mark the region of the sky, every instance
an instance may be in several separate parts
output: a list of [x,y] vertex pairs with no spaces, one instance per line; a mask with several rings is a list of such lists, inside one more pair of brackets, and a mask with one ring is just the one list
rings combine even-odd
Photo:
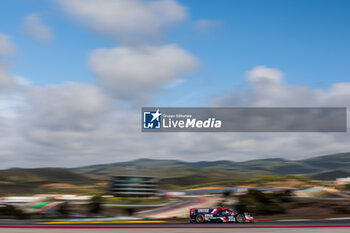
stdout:
[[175,159],[192,161],[225,159],[237,161],[254,159],[278,157],[289,159],[301,159],[324,154],[350,151],[349,133],[228,133],[218,134],[202,133],[142,134],[140,127],[140,107],[145,106],[176,107],[234,106],[258,107],[331,107],[335,106],[348,107],[350,103],[350,80],[349,75],[350,47],[350,2],[346,0],[264,0],[101,0],[2,0],[0,5],[0,157],[2,161],[1,168],[16,167],[61,166],[68,167],[129,160],[140,158]]

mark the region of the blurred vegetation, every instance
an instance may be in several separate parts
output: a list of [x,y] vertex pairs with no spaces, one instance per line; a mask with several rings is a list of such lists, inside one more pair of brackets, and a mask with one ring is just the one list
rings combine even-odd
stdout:
[[1,205],[0,208],[0,218],[12,218],[21,219],[25,219],[29,216],[20,209],[12,205]]
[[[156,176],[163,179],[189,176],[206,172],[222,172],[224,171],[232,173],[231,177],[235,173],[245,177],[254,177],[271,174],[285,175],[290,174],[304,174],[310,176],[315,175],[315,179],[329,180],[340,177],[346,177],[344,172],[350,172],[350,153],[342,153],[338,154],[333,154],[324,156],[320,156],[309,159],[301,160],[288,160],[277,158],[261,159],[239,162],[221,160],[217,161],[186,162],[177,160],[164,160],[142,159],[126,162],[103,164],[74,168],[70,170],[89,176],[95,179],[99,179],[104,180],[111,175],[123,174],[138,175],[147,175]],[[337,172],[322,175],[326,169],[327,172],[333,171],[342,171],[341,173]]]
[[350,171],[338,169],[334,169],[336,170],[327,171],[314,174],[313,174],[309,176],[313,179],[320,180],[336,180],[336,178],[339,178],[350,177]]
[[350,153],[342,153],[295,161],[276,158],[268,159],[260,159],[240,162],[228,161],[211,161],[187,162],[176,160],[162,160],[142,159],[126,162],[93,165],[89,166],[66,169],[62,168],[44,168],[28,169],[16,168],[4,170],[0,170],[0,191],[1,195],[29,195],[41,193],[56,194],[54,193],[67,194],[80,194],[94,195],[107,192],[111,175],[147,175],[159,177],[159,188],[165,190],[198,188],[208,186],[223,186],[254,185],[259,186],[269,183],[267,182],[296,180],[302,182],[294,188],[307,188],[315,185],[328,186],[321,182],[313,182],[306,178],[294,174],[302,174],[312,179],[323,180],[333,180],[340,177],[345,177],[350,175]]
[[58,207],[57,211],[58,217],[64,218],[68,217],[71,212],[70,206],[69,206],[68,202],[66,202],[62,204]]
[[97,214],[101,212],[102,210],[103,199],[101,195],[96,195],[92,197],[89,204],[88,205],[88,212],[92,214]]
[[2,195],[30,195],[40,193],[66,193],[73,194],[81,192],[93,192],[100,187],[96,185],[96,181],[84,175],[75,173],[67,169],[59,168],[39,168],[35,169],[16,169],[0,170],[0,189]]
[[345,191],[350,191],[350,183],[348,183],[346,184],[341,188]]
[[283,203],[290,202],[292,196],[292,192],[288,190],[283,192],[271,193],[264,193],[258,190],[250,190],[245,194],[240,196],[239,198],[237,210],[238,209],[242,211],[248,211],[260,215],[269,215],[285,213],[286,210]]
[[36,168],[34,169],[14,169],[0,170],[0,179],[2,184],[21,183],[35,183],[39,184],[48,182],[53,183],[59,183],[82,184],[90,184],[94,182],[93,180],[89,178],[84,175],[78,174],[68,170],[69,169],[57,168]]
[[[327,186],[329,185],[322,183],[324,182],[318,182],[312,181],[306,177],[294,175],[267,175],[269,176],[264,176],[255,178],[237,179],[227,181],[215,182],[204,183],[196,185],[192,185],[179,188],[180,189],[190,189],[203,187],[210,186],[224,186],[229,187],[245,185],[253,185],[260,186],[269,182],[284,181],[293,181],[291,180],[301,181],[301,183],[297,185],[298,186],[294,188],[305,188],[317,185],[320,186]],[[285,184],[288,185],[288,183]]]

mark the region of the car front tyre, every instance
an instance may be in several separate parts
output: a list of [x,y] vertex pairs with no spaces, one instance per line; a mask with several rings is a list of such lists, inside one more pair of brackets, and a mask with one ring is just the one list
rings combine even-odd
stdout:
[[246,219],[244,214],[242,212],[240,215],[239,213],[236,217],[236,221],[239,223],[244,223]]

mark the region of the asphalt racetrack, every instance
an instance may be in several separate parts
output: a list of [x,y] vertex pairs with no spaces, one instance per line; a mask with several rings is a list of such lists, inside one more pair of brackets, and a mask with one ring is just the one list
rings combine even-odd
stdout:
[[42,233],[46,232],[51,233],[72,232],[76,233],[113,232],[157,232],[177,233],[184,232],[184,233],[191,232],[241,232],[245,233],[256,232],[287,232],[291,233],[298,232],[330,232],[335,233],[346,232],[350,232],[350,219],[338,219],[334,220],[310,220],[306,221],[300,220],[272,221],[263,221],[250,224],[224,223],[220,224],[214,223],[199,224],[181,223],[173,223],[169,222],[163,223],[111,223],[89,224],[42,224],[39,222],[25,223],[13,222],[1,223],[0,228],[0,233],[33,233],[35,232]]

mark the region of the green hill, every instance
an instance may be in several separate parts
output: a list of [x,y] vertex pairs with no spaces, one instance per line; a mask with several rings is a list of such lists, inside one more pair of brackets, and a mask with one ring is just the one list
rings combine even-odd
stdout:
[[78,174],[71,171],[67,169],[59,168],[46,168],[24,169],[17,168],[17,169],[0,170],[0,195],[11,194],[21,194],[21,195],[37,193],[47,192],[51,192],[53,188],[43,188],[43,186],[57,183],[69,185],[84,185],[96,183],[96,181],[82,174]]
[[315,174],[313,174],[310,176],[312,179],[319,180],[334,180],[338,178],[350,177],[350,171],[337,170],[333,170],[331,171],[323,172]]
[[[54,192],[53,188],[46,188],[46,184],[60,183],[78,186],[74,192],[80,192],[105,191],[100,186],[95,189],[85,189],[80,186],[92,186],[100,181],[110,181],[110,176],[119,174],[140,175],[147,175],[159,177],[161,187],[167,189],[172,187],[177,188],[185,186],[198,185],[206,183],[219,183],[234,184],[236,179],[242,179],[258,177],[269,175],[288,175],[293,174],[307,176],[313,179],[324,180],[333,180],[336,178],[350,176],[350,153],[342,153],[315,157],[310,159],[300,160],[287,160],[278,158],[253,160],[240,162],[228,161],[224,160],[220,161],[210,161],[188,162],[176,160],[165,160],[139,159],[134,161],[94,165],[67,169],[61,168],[14,169],[0,170],[0,194],[9,193],[23,194],[27,193]],[[74,189],[64,189],[70,192]],[[62,190],[55,190],[60,193]]]
[[17,183],[63,183],[78,184],[82,184],[91,183],[93,180],[81,174],[78,174],[67,169],[61,168],[36,168],[34,169],[18,169],[0,170],[0,181],[3,181]]
[[136,174],[153,175],[162,178],[167,178],[188,176],[202,171],[204,172],[209,169],[219,169],[222,171],[231,171],[253,177],[257,175],[266,174],[277,174],[281,175],[294,174],[309,175],[337,169],[337,170],[350,171],[350,153],[342,153],[323,156],[302,160],[287,160],[278,158],[272,159],[263,159],[240,162],[228,161],[211,161],[189,162],[174,160],[163,160],[141,159],[128,162],[95,165],[75,168],[71,170],[81,174],[87,174],[94,178],[103,177],[115,174]]
[[196,185],[205,183],[216,182],[226,181],[244,178],[245,176],[241,174],[235,172],[229,171],[218,171],[210,170],[212,171],[202,172],[196,173],[188,176],[169,178],[164,178],[160,180],[159,185],[164,189],[169,189],[181,187],[185,186]]
[[316,157],[309,159],[303,160],[303,163],[311,166],[319,168],[323,170],[328,169],[326,170],[334,169],[349,170],[350,172],[350,152],[348,153],[343,153],[328,155]]

